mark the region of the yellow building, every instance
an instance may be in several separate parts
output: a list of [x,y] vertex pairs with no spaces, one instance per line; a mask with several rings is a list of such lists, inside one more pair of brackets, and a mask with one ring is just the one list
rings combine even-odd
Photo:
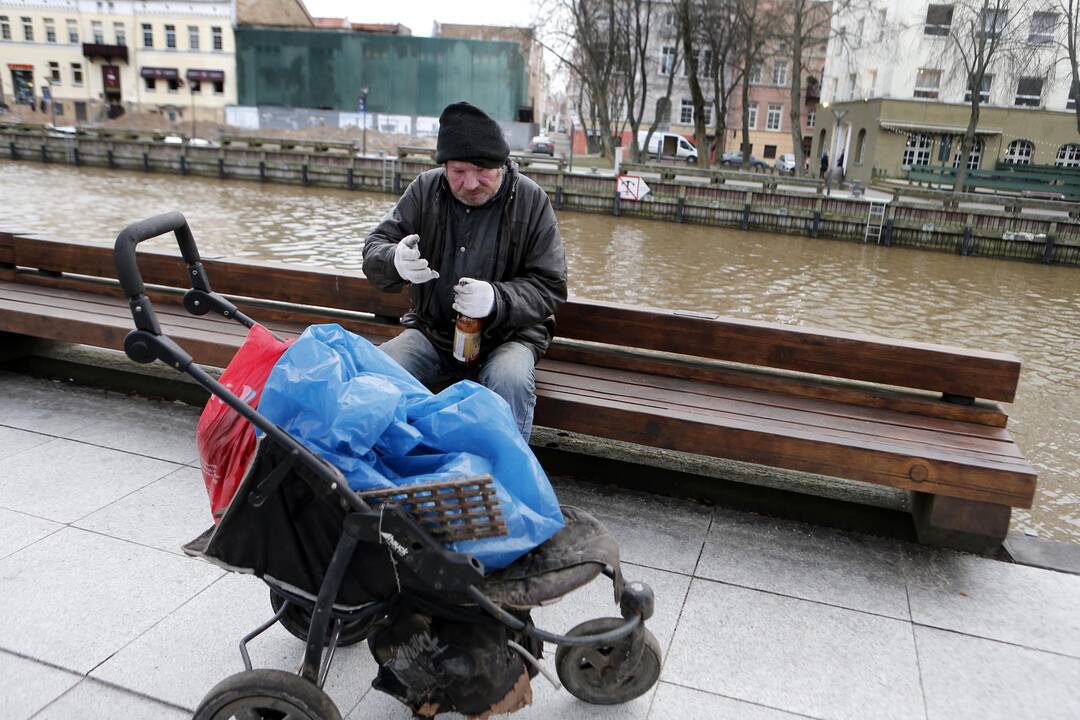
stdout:
[[224,108],[237,102],[234,34],[235,6],[231,0],[185,0],[177,2],[114,0],[35,0],[31,3],[0,0],[0,97],[5,103],[31,105],[55,119],[57,125],[85,122],[134,111],[158,113],[174,123],[195,120],[224,121]]

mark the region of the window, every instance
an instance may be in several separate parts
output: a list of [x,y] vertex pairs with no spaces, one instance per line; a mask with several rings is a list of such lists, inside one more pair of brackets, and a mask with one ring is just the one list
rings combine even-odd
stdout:
[[815,127],[816,119],[816,110],[808,110],[806,116],[806,128],[811,129]]
[[201,93],[201,81],[197,80],[188,80],[189,89],[192,94]]
[[849,73],[848,80],[848,97],[852,99],[855,95],[858,84],[858,76],[857,72]]
[[756,103],[748,105],[748,122],[747,122],[749,129],[755,130],[757,127],[757,115],[758,107]]
[[858,133],[857,137],[855,157],[855,161],[857,165],[862,165],[864,160],[865,146],[866,132],[865,128],[861,128]]
[[670,47],[663,47],[661,52],[660,69],[660,74],[663,76],[668,76],[673,72],[676,58],[676,48]]
[[1056,158],[1055,165],[1059,167],[1076,168],[1080,168],[1080,145],[1074,144],[1067,144],[1060,147]]
[[1008,146],[1004,161],[1005,163],[1009,164],[1026,165],[1031,163],[1034,152],[1034,145],[1031,141],[1024,139],[1018,139],[1012,141]]
[[1039,77],[1018,78],[1017,89],[1014,105],[1018,106],[1039,107],[1041,100],[1041,95],[1043,84],[1043,78]]
[[148,23],[142,23],[143,44],[144,48],[154,48],[153,39],[153,34],[152,25]]
[[860,18],[857,24],[855,36],[855,47],[861,47],[863,42],[865,27],[865,18]]
[[224,95],[224,81],[213,81],[214,93],[216,95]]
[[881,42],[884,40],[885,36],[887,21],[887,10],[879,10],[878,17],[878,31],[876,39],[877,42]]
[[924,30],[925,35],[940,36],[947,36],[950,30],[953,16],[953,6],[941,4],[930,4],[927,9],[926,22]]
[[67,22],[67,28],[69,43],[74,44],[79,44],[79,35],[77,21],[68,19]]
[[773,66],[772,83],[773,85],[782,86],[786,86],[788,82],[788,65],[787,61],[776,61]]
[[[990,74],[984,74],[980,87],[979,98],[980,96],[980,103],[989,103],[990,97],[990,92],[994,75]],[[971,78],[963,101],[967,103],[972,100],[972,88],[974,85],[974,78]]]
[[72,84],[75,86],[82,86],[83,82],[83,71],[81,63],[71,63]]
[[713,107],[711,101],[706,100],[704,107],[704,123],[707,128],[712,122],[712,113]]
[[115,22],[113,25],[115,41],[115,44],[119,46],[126,46],[126,29],[123,23],[119,22]]
[[59,84],[61,81],[61,76],[59,64],[58,62],[48,61],[49,78],[52,84]]
[[672,12],[666,12],[664,19],[665,25],[669,27],[674,26],[675,22],[674,13]]
[[8,16],[0,16],[0,39],[5,40],[12,40],[11,29]]
[[681,102],[680,115],[680,123],[686,125],[692,124],[694,122],[693,115],[693,104],[691,100],[683,98]]
[[151,77],[147,77],[143,79],[145,84],[145,89],[150,92],[154,92],[156,89],[156,79]]
[[189,45],[189,49],[193,51],[199,50],[199,28],[196,26],[188,26]]
[[980,33],[987,37],[994,38],[1000,36],[1008,20],[1008,9],[996,9],[984,7],[980,12]]
[[[682,68],[682,76],[687,77],[689,73],[689,62],[684,62]],[[700,63],[700,51],[694,53],[694,58],[695,63]],[[703,72],[700,65],[698,65],[698,73],[700,76]]]
[[179,80],[175,78],[171,78],[167,80],[168,92],[173,93],[177,92],[179,88]]
[[780,130],[781,128],[783,105],[770,103],[768,106],[766,126],[766,130]]
[[62,102],[58,101],[55,101],[52,103],[53,107],[53,114],[56,116],[63,116],[64,112],[64,107]]
[[99,21],[91,21],[93,42],[96,44],[104,44],[105,41],[102,23]]
[[708,76],[710,72],[712,64],[712,50],[708,48],[705,48],[702,54],[701,64],[699,66],[699,75],[703,75]]
[[[983,143],[980,138],[976,138],[975,142],[970,151],[968,165],[968,170],[973,170],[978,169],[980,163],[983,147]],[[958,136],[955,141],[956,151],[952,165],[954,169],[959,167],[962,148],[962,138]]]
[[44,22],[46,41],[50,43],[57,43],[54,20],[46,17],[43,22]]
[[23,27],[24,40],[28,42],[33,42],[34,40],[32,21],[30,17],[21,17],[21,20]]
[[909,135],[902,157],[902,166],[906,168],[929,165],[932,146],[932,138],[927,134],[917,134]]
[[1057,21],[1057,14],[1052,12],[1034,12],[1031,17],[1028,42],[1035,44],[1044,44],[1052,42]]
[[170,24],[165,24],[166,46],[167,49],[176,49],[176,35],[175,26]]
[[223,50],[223,43],[222,28],[217,26],[211,27],[212,37],[212,44],[213,50],[218,51]]
[[764,145],[763,150],[763,155],[765,159],[775,159],[776,155],[777,147],[776,145]]
[[941,70],[924,68],[917,71],[913,97],[917,98],[938,99],[940,92],[940,85],[942,74]]
[[877,69],[870,69],[867,74],[867,96],[873,97],[876,85],[877,73]]
[[754,84],[760,84],[762,81],[763,68],[761,64],[756,64],[751,67],[749,83]]

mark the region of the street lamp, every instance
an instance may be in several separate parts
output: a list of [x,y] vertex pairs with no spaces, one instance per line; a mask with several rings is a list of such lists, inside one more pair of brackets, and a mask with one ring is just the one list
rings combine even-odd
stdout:
[[362,129],[363,134],[362,138],[362,154],[366,157],[366,99],[369,89],[366,85],[360,88],[360,95],[358,101],[358,111],[361,115]]

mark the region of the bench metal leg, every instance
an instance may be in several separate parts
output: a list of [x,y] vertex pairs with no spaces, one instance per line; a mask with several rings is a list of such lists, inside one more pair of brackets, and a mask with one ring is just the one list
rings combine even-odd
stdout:
[[1008,531],[1011,511],[1009,506],[918,492],[911,492],[911,505],[917,536],[920,543],[987,555],[995,553],[1000,547]]

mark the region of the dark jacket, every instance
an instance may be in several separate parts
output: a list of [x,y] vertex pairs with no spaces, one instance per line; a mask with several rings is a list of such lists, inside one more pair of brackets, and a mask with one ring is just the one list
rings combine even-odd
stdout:
[[[495,310],[485,321],[483,351],[488,352],[500,343],[510,340],[521,341],[532,347],[537,358],[545,352],[554,333],[554,314],[567,297],[565,254],[554,213],[546,193],[530,179],[520,175],[514,162],[509,162],[503,195],[502,218],[499,224],[496,260],[492,277],[476,278],[491,282],[495,289]],[[363,272],[374,285],[384,291],[395,292],[407,285],[394,268],[393,259],[397,242],[407,235],[418,234],[420,254],[438,272],[444,256],[449,203],[455,202],[442,167],[421,173],[409,186],[394,208],[367,238],[363,251]],[[404,325],[421,329],[438,348],[450,351],[454,329],[438,322],[434,280],[408,288],[413,308],[401,319]]]

